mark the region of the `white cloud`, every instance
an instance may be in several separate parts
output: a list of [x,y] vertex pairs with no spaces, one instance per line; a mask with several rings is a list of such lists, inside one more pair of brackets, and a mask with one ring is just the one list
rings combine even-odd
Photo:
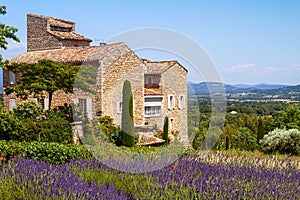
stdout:
[[238,64],[234,66],[233,66],[228,69],[228,72],[233,73],[239,73],[247,71],[252,70],[252,72],[256,72],[256,64]]
[[26,43],[24,42],[20,42],[20,43],[13,41],[9,41],[7,47],[6,51],[5,49],[0,49],[0,53],[4,59],[11,59],[25,52],[26,52]]
[[283,68],[275,67],[267,66],[269,67],[265,67],[262,71],[264,73],[276,73],[285,71],[285,69]]

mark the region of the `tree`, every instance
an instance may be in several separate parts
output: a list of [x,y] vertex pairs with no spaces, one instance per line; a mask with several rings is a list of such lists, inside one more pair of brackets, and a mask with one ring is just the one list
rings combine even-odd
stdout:
[[164,139],[166,144],[170,143],[169,142],[168,140],[168,136],[169,122],[167,115],[164,120],[163,133],[163,139]]
[[265,133],[265,125],[263,119],[260,117],[258,120],[257,136],[257,144],[259,144],[259,141],[264,137]]
[[126,146],[131,147],[135,145],[135,135],[134,130],[133,111],[133,98],[130,81],[126,80],[124,83],[123,87],[122,110],[122,118],[121,122],[122,136],[122,145]]
[[[8,26],[2,23],[0,23],[0,48],[5,49],[7,49],[7,43],[8,45],[7,39],[11,39],[15,41],[20,42],[19,38],[14,34],[19,30],[17,28],[10,26]],[[6,10],[6,6],[0,6],[0,15],[5,15],[7,13]],[[4,62],[2,58],[2,55],[0,55],[0,64]]]
[[47,92],[49,96],[49,106],[51,109],[51,104],[54,92],[59,90],[63,90],[64,92],[69,93],[73,92],[73,86],[77,73],[79,69],[79,66],[74,66],[68,63],[61,63],[49,60],[41,60],[37,63],[30,64],[24,63],[15,63],[11,64],[14,73],[22,75],[17,81],[17,85],[5,88],[5,93],[8,95],[15,92],[18,98],[27,99],[31,95],[36,98],[43,98],[43,91]]

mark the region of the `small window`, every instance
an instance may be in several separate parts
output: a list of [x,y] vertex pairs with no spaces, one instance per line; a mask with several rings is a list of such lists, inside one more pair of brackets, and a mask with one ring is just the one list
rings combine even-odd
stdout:
[[168,98],[168,109],[170,110],[175,108],[175,99],[173,95],[169,95]]
[[10,99],[9,102],[9,107],[10,111],[12,111],[16,104],[16,99]]
[[161,112],[161,106],[145,106],[145,116],[160,116]]
[[174,129],[173,128],[174,120],[172,117],[170,120],[170,130]]
[[117,104],[117,113],[122,113],[122,101],[118,101]]
[[179,95],[178,100],[178,105],[179,109],[184,109],[185,102],[184,97],[184,95]]
[[16,78],[15,73],[13,73],[10,69],[9,74],[9,83],[11,84],[15,84],[16,82]]
[[148,84],[152,84],[152,78],[148,78],[147,83]]

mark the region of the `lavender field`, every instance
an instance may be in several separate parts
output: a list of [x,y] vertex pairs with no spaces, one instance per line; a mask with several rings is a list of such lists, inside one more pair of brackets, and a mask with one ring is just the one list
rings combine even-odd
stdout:
[[138,173],[134,174],[117,171],[110,168],[95,160],[73,160],[63,165],[54,165],[44,162],[20,158],[1,166],[0,174],[0,199],[276,199],[289,200],[300,199],[300,173],[299,169],[300,163],[299,159],[257,157],[257,158],[246,156],[233,156],[217,153],[211,153],[203,158],[196,154],[190,154],[183,157],[171,165],[160,170],[155,171],[142,174]]

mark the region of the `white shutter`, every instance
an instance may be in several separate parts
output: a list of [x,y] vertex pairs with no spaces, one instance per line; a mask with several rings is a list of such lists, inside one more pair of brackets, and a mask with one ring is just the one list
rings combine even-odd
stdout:
[[173,109],[174,105],[173,101],[174,103],[174,96],[173,95],[169,95],[168,98],[168,109],[171,109],[169,110]]
[[92,115],[92,109],[93,111],[92,106],[92,99],[91,98],[87,98],[86,101],[87,110],[86,108],[87,112],[87,115],[88,119],[92,119],[93,118]]
[[16,104],[16,100],[14,99],[10,99],[9,102],[9,109],[12,110],[13,110],[13,108]]
[[122,101],[118,101],[117,104],[117,113],[122,113]]
[[179,109],[183,109],[184,107],[184,102],[185,104],[184,97],[183,95],[179,95],[178,100],[178,105]]
[[49,98],[44,98],[44,108],[45,110],[49,110]]
[[77,98],[73,98],[73,103],[75,104],[79,104],[79,99]]

